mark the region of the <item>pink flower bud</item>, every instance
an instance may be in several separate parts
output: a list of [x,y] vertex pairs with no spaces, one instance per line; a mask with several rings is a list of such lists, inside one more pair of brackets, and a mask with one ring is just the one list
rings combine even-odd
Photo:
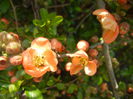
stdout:
[[7,57],[3,56],[0,56],[0,70],[5,70],[8,66],[7,61]]
[[16,42],[10,42],[6,47],[6,52],[9,54],[16,54],[20,52],[21,51],[21,47],[20,43]]
[[13,83],[14,83],[19,79],[15,77],[17,76],[13,76],[13,78],[12,76],[10,82]]
[[8,33],[4,31],[2,32],[0,32],[0,41],[3,41],[1,42],[7,44],[14,41],[16,42],[19,42],[19,36],[16,34],[12,32]]
[[11,57],[10,58],[9,60],[12,65],[18,65],[22,64],[22,56],[20,55],[16,55]]

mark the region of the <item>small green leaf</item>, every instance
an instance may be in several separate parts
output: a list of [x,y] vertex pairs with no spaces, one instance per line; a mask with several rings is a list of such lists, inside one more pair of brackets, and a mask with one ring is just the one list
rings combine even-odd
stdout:
[[40,10],[40,14],[43,21],[44,21],[45,23],[48,18],[48,11],[46,9],[42,8]]
[[71,94],[78,89],[77,86],[78,85],[72,84],[71,84],[68,89],[67,92]]
[[77,95],[77,99],[83,99],[83,96],[82,92],[78,91]]
[[19,72],[18,70],[16,74],[17,78],[18,78],[24,75],[25,75],[25,74],[24,70],[20,70]]
[[[68,50],[72,50],[75,49],[76,43],[75,44],[75,40],[73,36],[74,35],[70,35],[69,37],[68,35],[66,42],[66,46]],[[72,42],[73,42],[73,43],[72,44]]]
[[28,48],[30,45],[30,41],[27,39],[26,39],[22,41],[22,47],[24,48]]
[[62,83],[57,83],[56,86],[59,90],[61,90],[65,89],[65,85]]
[[55,83],[54,82],[53,80],[49,80],[47,83],[48,86],[51,86]]
[[26,89],[25,94],[28,99],[43,99],[43,96],[40,90],[39,89],[35,89],[33,90],[27,90]]
[[10,6],[10,4],[9,0],[2,0],[0,3],[0,12],[2,13],[6,13]]
[[123,90],[122,91],[126,90],[126,84],[123,82],[119,82],[119,90]]
[[35,19],[34,21],[33,19],[33,24],[36,26],[40,27],[44,27],[46,25],[46,21],[45,23],[44,21]]
[[61,16],[56,16],[52,21],[53,26],[54,25],[57,25],[61,23],[63,21],[63,17]]
[[15,92],[17,92],[18,89],[16,85],[14,84],[10,84],[9,87],[9,91],[10,93]]

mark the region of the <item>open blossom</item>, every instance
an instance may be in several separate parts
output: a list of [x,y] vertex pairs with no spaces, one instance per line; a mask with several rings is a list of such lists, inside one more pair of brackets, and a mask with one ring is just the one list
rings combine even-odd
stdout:
[[51,45],[48,39],[43,37],[39,37],[32,41],[31,45],[30,49],[29,47],[26,51],[24,51],[22,55],[23,59],[23,63],[22,63],[26,73],[32,76],[33,77],[39,77],[43,76],[46,72],[50,71],[55,72],[57,69],[57,65],[58,63],[55,52],[54,53],[51,49]]
[[105,43],[109,44],[113,42],[117,37],[119,33],[119,27],[115,19],[112,15],[113,14],[111,14],[105,9],[100,9],[96,10],[92,13],[95,15],[97,15],[97,18],[100,22],[102,26],[103,30],[103,35],[102,36]]
[[70,67],[70,74],[72,75],[77,74],[80,70],[84,69],[86,75],[91,76],[92,76],[96,73],[97,69],[97,67],[95,63],[95,62],[89,60],[89,58],[87,54],[85,54],[87,53],[82,50],[78,50],[80,51],[75,52],[72,58],[72,63]]

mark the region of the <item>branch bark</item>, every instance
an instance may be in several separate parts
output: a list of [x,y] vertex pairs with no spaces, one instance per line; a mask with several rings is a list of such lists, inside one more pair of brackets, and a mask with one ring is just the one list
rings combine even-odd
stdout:
[[16,25],[16,29],[18,32],[18,21],[16,12],[16,8],[13,3],[12,0],[9,0],[12,7],[15,20]]
[[109,51],[109,45],[104,43],[103,46],[104,51],[103,49],[104,53],[105,61],[108,72],[111,83],[113,90],[114,95],[116,99],[120,99],[117,93],[118,87],[118,86],[114,73],[112,65],[112,63]]

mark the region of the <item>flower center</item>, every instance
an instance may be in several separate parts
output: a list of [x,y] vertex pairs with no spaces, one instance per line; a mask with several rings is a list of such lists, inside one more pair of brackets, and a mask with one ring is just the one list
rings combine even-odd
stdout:
[[33,58],[33,62],[36,67],[40,67],[45,65],[46,62],[45,57],[44,55],[39,55],[41,56],[34,56]]
[[88,59],[87,58],[79,57],[80,59],[80,63],[83,67],[88,65]]

